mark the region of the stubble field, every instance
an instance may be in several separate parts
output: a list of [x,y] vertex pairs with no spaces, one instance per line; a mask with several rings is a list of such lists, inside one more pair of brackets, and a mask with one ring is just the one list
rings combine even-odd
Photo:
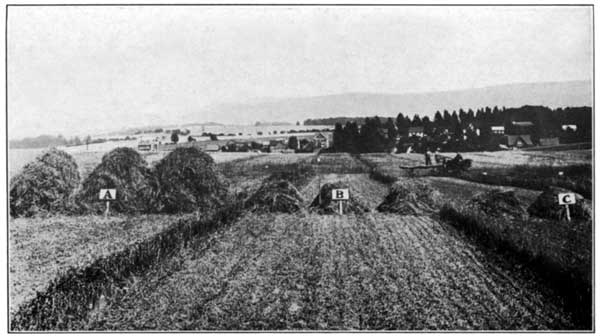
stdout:
[[[172,256],[156,262],[143,274],[133,274],[116,294],[99,296],[84,318],[73,322],[69,328],[79,330],[272,330],[533,330],[582,329],[553,290],[526,268],[510,266],[434,214],[419,216],[380,213],[375,210],[387,194],[389,186],[372,179],[368,173],[370,166],[348,154],[326,154],[317,163],[315,154],[234,156],[220,162],[219,167],[230,182],[230,192],[252,194],[269,175],[301,166],[311,166],[316,175],[298,188],[304,199],[303,208],[297,214],[245,213],[232,224],[196,238],[190,243],[175,250]],[[69,267],[81,266],[99,257],[164,230],[177,220],[175,216],[150,216],[110,221],[96,219],[97,225],[86,225],[85,218],[13,219],[10,224],[11,254],[11,311],[20,303],[27,301],[50,280]],[[323,183],[340,182],[348,186],[355,200],[371,210],[365,214],[320,215],[307,208]],[[460,204],[476,194],[496,187],[445,177],[422,178],[441,191],[445,201]],[[366,154],[362,157],[393,172],[398,165],[419,165],[417,155]],[[532,202],[540,192],[527,189],[500,187],[512,190],[525,202]],[[67,246],[74,247],[70,252],[58,244],[65,236]],[[41,222],[47,222],[47,226],[34,227]]]
[[[476,247],[465,241],[450,227],[428,216],[417,217],[378,213],[367,213],[363,215],[318,215],[305,210],[298,214],[248,214],[201,248],[183,252],[177,256],[178,271],[159,271],[135,284],[126,296],[106,301],[101,309],[95,311],[85,327],[90,329],[143,330],[199,330],[300,329],[331,330],[366,329],[414,330],[497,329],[562,329],[571,327],[570,316],[530,278],[495,265]],[[371,208],[385,195],[385,186],[371,180],[365,175],[330,175],[323,176],[322,181],[342,180],[351,184],[360,201]],[[316,178],[302,190],[309,199],[317,183]]]

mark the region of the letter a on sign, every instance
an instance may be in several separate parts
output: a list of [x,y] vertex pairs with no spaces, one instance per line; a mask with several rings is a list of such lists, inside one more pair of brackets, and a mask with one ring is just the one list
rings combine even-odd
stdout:
[[116,189],[101,189],[99,196],[99,199],[102,200],[115,200],[116,198]]

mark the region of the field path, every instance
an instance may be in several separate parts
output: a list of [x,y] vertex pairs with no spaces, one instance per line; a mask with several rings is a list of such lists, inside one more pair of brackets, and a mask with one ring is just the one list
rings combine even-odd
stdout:
[[[201,253],[182,251],[184,267],[167,277],[143,279],[128,292],[126,300],[112,300],[91,318],[89,327],[97,329],[134,330],[154,329],[165,330],[341,330],[355,329],[418,330],[477,330],[568,329],[572,327],[570,317],[554,301],[539,291],[537,284],[490,263],[482,252],[461,238],[452,228],[429,217],[402,216],[374,212],[357,215],[320,215],[304,211],[296,214],[247,214],[232,226],[212,237],[214,243]],[[386,187],[364,175],[345,175],[327,174],[320,179],[322,183],[342,180],[350,183],[359,201],[372,208],[385,196]],[[314,179],[301,191],[309,201],[316,194],[318,181]],[[157,284],[145,287],[144,283]]]

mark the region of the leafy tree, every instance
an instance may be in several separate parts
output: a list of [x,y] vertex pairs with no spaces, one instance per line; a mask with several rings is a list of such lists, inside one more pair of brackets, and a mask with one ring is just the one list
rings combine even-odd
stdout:
[[178,132],[179,131],[175,130],[171,133],[171,142],[175,143],[176,144],[177,144],[179,140]]

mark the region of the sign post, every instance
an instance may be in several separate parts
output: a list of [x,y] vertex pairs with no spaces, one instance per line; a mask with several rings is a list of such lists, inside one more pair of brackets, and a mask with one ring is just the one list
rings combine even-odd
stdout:
[[332,200],[337,200],[339,203],[339,211],[340,215],[343,215],[343,201],[345,201],[349,199],[349,189],[332,189]]
[[569,220],[571,222],[569,205],[572,204],[576,204],[576,200],[575,195],[574,193],[559,193],[558,196],[559,205],[565,205],[566,209],[566,214],[568,222]]
[[110,201],[116,200],[116,189],[102,189],[100,190],[99,199],[105,201],[106,201],[106,206],[105,217],[108,217],[110,208]]
[[316,160],[317,162],[317,168],[318,184],[318,188],[319,206],[320,206],[322,202],[321,201],[321,178],[319,172],[319,164],[321,159],[318,155]]

